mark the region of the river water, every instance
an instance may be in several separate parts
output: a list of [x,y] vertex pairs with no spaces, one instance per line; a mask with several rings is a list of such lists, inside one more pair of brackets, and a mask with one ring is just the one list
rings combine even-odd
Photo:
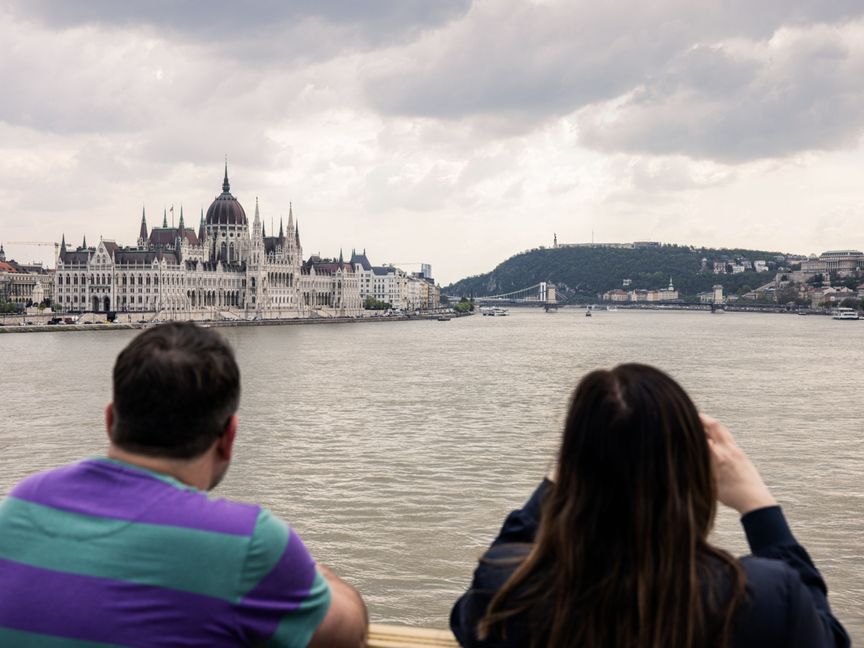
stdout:
[[[864,322],[768,314],[639,311],[597,312],[591,319],[575,309],[546,314],[539,310],[514,309],[510,317],[311,326],[256,327],[221,330],[236,349],[244,379],[236,460],[218,494],[265,504],[296,527],[315,556],[364,592],[374,621],[444,628],[451,603],[467,584],[475,561],[508,512],[524,500],[547,469],[559,435],[570,390],[586,371],[626,361],[650,362],[668,371],[684,385],[702,410],[724,421],[755,461],[789,517],[791,526],[827,579],[831,604],[854,638],[864,640],[864,448],[862,441]],[[0,497],[28,473],[104,452],[103,409],[110,395],[110,372],[116,355],[135,333],[130,331],[0,335],[0,451]],[[714,540],[735,553],[746,553],[743,534],[733,512],[721,511]]]

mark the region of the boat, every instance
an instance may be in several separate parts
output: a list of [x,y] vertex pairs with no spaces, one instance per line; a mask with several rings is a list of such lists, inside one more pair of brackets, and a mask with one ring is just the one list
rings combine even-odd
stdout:
[[437,317],[437,321],[450,321],[451,319],[452,318],[446,315],[440,315]]
[[592,311],[593,307],[590,305],[589,304],[586,308],[585,317],[591,317],[592,315]]
[[858,312],[855,308],[838,307],[832,311],[832,318],[836,320],[858,320],[859,316]]
[[617,312],[618,310],[617,306],[611,306],[611,305],[606,307],[607,312]]
[[510,312],[506,309],[501,307],[487,307],[481,308],[482,315],[487,316],[496,316],[494,317],[503,316],[508,316]]

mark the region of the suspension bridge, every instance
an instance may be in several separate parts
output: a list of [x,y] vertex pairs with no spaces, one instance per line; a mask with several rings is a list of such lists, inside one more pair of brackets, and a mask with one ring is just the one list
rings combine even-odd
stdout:
[[474,297],[474,302],[481,305],[519,304],[543,306],[548,310],[556,309],[558,305],[555,285],[547,282],[541,282],[532,286],[501,294]]

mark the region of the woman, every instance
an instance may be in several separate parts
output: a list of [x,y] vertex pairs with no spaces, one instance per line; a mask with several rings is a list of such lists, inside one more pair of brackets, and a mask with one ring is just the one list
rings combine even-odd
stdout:
[[[779,508],[756,470],[723,425],[699,414],[685,391],[667,374],[646,365],[627,364],[588,374],[577,387],[568,414],[554,480],[544,480],[523,508],[510,514],[499,535],[476,569],[471,588],[455,604],[450,619],[452,630],[463,646],[564,646],[650,648],[719,646],[742,647],[849,646],[849,637],[830,611],[824,582],[803,547],[794,539]],[[738,560],[708,542],[718,501],[739,511],[753,556]]]

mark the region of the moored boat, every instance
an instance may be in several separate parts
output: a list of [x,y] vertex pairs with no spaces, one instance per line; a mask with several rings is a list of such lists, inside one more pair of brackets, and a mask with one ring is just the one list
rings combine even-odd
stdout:
[[832,318],[836,320],[859,320],[859,315],[857,310],[852,308],[842,307],[838,307],[832,311]]

